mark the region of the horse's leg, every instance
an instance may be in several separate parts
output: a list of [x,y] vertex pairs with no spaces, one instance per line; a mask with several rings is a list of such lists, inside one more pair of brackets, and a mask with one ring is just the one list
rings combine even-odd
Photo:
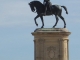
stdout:
[[36,26],[38,26],[37,21],[36,23],[36,19],[40,16],[38,14],[34,19]]
[[52,27],[55,28],[56,24],[57,26],[58,20],[59,20],[57,15],[55,15],[56,21],[55,25]]
[[43,16],[40,16],[42,23],[42,27],[41,28],[45,27],[44,26]]
[[66,23],[64,18],[60,15],[58,16],[63,20],[64,24],[64,28],[66,28]]

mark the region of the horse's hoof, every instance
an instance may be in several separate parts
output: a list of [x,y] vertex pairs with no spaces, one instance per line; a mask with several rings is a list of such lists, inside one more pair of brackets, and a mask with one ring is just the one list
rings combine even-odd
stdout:
[[38,24],[35,25],[38,26]]
[[55,26],[52,27],[55,28]]
[[43,27],[44,26],[40,27],[43,28]]
[[63,27],[66,28],[66,26]]

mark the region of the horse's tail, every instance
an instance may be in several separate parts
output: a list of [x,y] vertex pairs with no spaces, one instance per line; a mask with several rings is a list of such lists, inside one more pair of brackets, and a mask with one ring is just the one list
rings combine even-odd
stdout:
[[64,6],[60,6],[63,7],[66,12],[67,15],[68,13],[67,8]]

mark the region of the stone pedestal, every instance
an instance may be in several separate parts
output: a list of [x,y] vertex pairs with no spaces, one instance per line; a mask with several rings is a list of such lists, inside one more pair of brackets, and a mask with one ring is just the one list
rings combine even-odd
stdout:
[[65,28],[38,28],[40,29],[36,29],[32,34],[34,37],[34,57],[35,59],[33,60],[69,60],[69,55],[68,42],[69,41],[68,37],[70,34],[70,32]]

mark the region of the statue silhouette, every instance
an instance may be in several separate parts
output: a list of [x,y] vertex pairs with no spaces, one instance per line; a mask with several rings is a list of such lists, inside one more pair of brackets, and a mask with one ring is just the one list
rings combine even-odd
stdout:
[[37,14],[37,15],[34,19],[36,26],[38,26],[38,22],[37,24],[36,20],[39,16],[40,17],[42,22],[42,24],[41,28],[45,27],[44,26],[43,16],[47,16],[52,15],[54,14],[56,19],[56,22],[54,26],[53,27],[54,29],[57,24],[59,19],[58,17],[59,17],[63,20],[64,24],[64,28],[66,28],[66,23],[64,17],[62,15],[62,6],[66,12],[67,15],[68,13],[67,8],[65,6],[55,5],[51,5],[49,9],[48,5],[47,8],[46,15],[42,14],[45,12],[45,5],[44,5],[39,1],[31,1],[29,4],[30,7],[32,12],[35,12],[36,10]]

